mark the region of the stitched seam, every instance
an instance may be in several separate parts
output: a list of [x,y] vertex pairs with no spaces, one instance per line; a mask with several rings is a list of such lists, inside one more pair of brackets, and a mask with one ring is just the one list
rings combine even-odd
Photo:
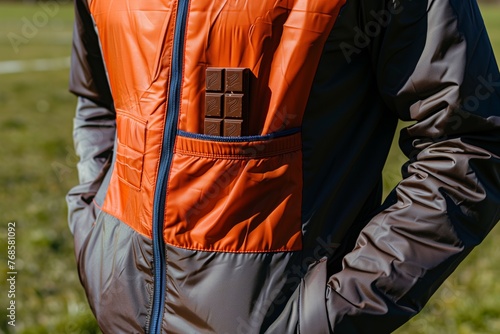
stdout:
[[170,243],[166,242],[165,244],[169,245],[170,246],[188,250],[195,251],[199,251],[217,253],[226,253],[245,254],[249,254],[253,253],[257,254],[268,253],[293,252],[298,252],[303,250],[301,248],[297,249],[287,249],[283,248],[272,250],[257,250],[247,251],[229,250],[225,250],[209,249],[203,248],[189,247],[177,245]]
[[300,147],[291,147],[293,148],[272,151],[260,154],[255,155],[251,155],[235,154],[234,155],[228,154],[218,154],[197,152],[189,151],[190,150],[176,149],[175,152],[176,154],[192,156],[206,158],[212,158],[230,160],[234,159],[243,160],[257,159],[270,157],[282,155],[286,154],[300,151]]

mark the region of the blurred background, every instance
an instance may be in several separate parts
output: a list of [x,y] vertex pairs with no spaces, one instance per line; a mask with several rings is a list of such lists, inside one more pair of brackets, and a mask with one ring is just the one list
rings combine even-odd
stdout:
[[[78,277],[74,261],[72,238],[67,226],[65,194],[77,181],[76,165],[78,160],[74,153],[72,138],[72,122],[76,100],[68,91],[69,59],[71,48],[73,9],[71,0],[41,2],[29,1],[0,1],[0,245],[0,292],[0,333],[100,333],[86,302]],[[419,315],[396,333],[426,333],[500,333],[500,252],[495,244],[500,238],[500,226],[497,226],[481,246],[477,248],[440,289]],[[9,222],[16,222],[16,327],[9,326],[7,314],[9,286],[7,280],[7,239]],[[500,1],[481,1],[481,7],[496,54],[500,57]],[[405,160],[395,142],[384,172],[385,193],[401,179],[400,169]]]

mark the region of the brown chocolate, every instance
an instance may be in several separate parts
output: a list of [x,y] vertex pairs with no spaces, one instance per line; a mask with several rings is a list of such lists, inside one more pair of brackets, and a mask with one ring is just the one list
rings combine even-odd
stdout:
[[206,71],[206,91],[221,92],[223,92],[224,88],[224,68],[207,68]]
[[247,135],[248,117],[249,83],[250,71],[246,68],[206,68],[205,105],[205,112],[204,133],[208,135],[231,137],[238,137]]
[[249,71],[247,68],[227,68],[225,75],[225,92],[227,93],[231,92],[236,93],[244,93],[248,89]]
[[212,118],[206,118],[204,124],[204,133],[207,135],[217,136],[221,136],[222,134],[222,124],[223,120],[222,119]]
[[225,117],[230,118],[243,118],[245,110],[245,98],[244,94],[224,94],[224,111]]
[[222,108],[223,110],[222,100],[224,95],[221,93],[206,93],[205,106],[205,116],[208,117],[222,117]]
[[233,119],[225,119],[224,122],[224,136],[227,137],[240,137],[244,135],[243,130],[243,120]]

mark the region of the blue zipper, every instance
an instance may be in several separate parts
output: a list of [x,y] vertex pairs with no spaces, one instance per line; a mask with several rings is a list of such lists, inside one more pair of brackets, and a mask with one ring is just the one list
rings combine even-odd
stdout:
[[297,127],[289,129],[264,135],[259,135],[236,137],[224,137],[209,135],[188,132],[180,130],[178,132],[179,136],[195,139],[204,140],[209,140],[219,142],[235,142],[233,143],[242,142],[265,141],[269,140],[283,137],[295,134],[301,131],[301,128]]
[[166,262],[165,245],[163,237],[164,217],[168,176],[171,166],[174,145],[177,132],[177,128],[182,78],[182,73],[183,51],[187,13],[189,0],[179,0],[177,7],[177,15],[174,36],[174,43],[172,53],[172,62],[171,77],[168,103],[166,121],[164,132],[158,177],[155,191],[153,209],[153,241],[154,281],[153,304],[149,329],[149,334],[160,334],[164,310],[164,306],[166,283]]

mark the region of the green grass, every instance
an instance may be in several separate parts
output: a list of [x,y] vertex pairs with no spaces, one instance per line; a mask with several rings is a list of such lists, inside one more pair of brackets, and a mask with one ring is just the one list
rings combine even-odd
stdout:
[[[47,9],[38,5],[25,6],[12,4],[1,4],[0,23],[0,61],[4,60],[23,59],[46,58],[61,57],[69,54],[71,46],[73,14],[72,6],[64,5],[58,5],[55,1],[51,1],[52,6]],[[59,1],[62,4],[69,1]]]
[[[66,224],[66,207],[64,196],[68,189],[77,182],[76,158],[73,152],[71,129],[76,99],[67,91],[68,70],[21,74],[1,75],[0,82],[0,166],[0,200],[1,244],[5,245],[7,221],[16,221],[17,278],[16,287],[17,317],[15,333],[95,333],[97,329],[86,302],[79,281],[74,261],[71,237]],[[42,9],[37,6],[0,5],[0,60],[49,58],[70,56],[73,10],[71,6],[59,6],[54,16],[32,34],[28,42],[19,46],[17,52],[12,46],[9,37],[15,34],[22,36],[22,17],[32,20]],[[1,266],[0,283],[4,294],[6,281],[5,277],[6,251],[1,251],[0,256]],[[6,325],[5,311],[0,318],[0,332],[15,332]],[[0,309],[5,310],[7,297],[2,295]]]
[[[73,256],[72,239],[67,227],[64,195],[77,181],[75,156],[73,152],[71,130],[75,104],[75,98],[67,92],[68,70],[6,75],[0,75],[0,187],[0,225],[3,230],[0,234],[0,244],[5,245],[7,221],[17,221],[17,320],[16,333],[99,333],[89,309],[79,282]],[[500,255],[493,241],[500,237],[498,226],[482,245],[476,249],[434,296],[421,314],[401,329],[397,333],[460,333],[500,333],[500,261]],[[17,53],[8,36],[22,35],[23,19],[32,20],[42,9],[36,5],[28,6],[1,4],[0,9],[0,61],[18,59],[56,58],[70,56],[73,8],[69,6],[61,6],[45,25],[41,26],[25,44],[19,45]],[[400,180],[400,167],[406,160],[394,144],[385,173],[386,192]],[[483,6],[483,11],[496,52],[500,56],[500,7]],[[0,282],[2,294],[6,291],[5,266],[7,253],[3,250],[0,254]],[[8,319],[0,311],[0,333],[11,330],[6,323]],[[5,310],[6,298],[2,295],[0,299],[0,309]]]

